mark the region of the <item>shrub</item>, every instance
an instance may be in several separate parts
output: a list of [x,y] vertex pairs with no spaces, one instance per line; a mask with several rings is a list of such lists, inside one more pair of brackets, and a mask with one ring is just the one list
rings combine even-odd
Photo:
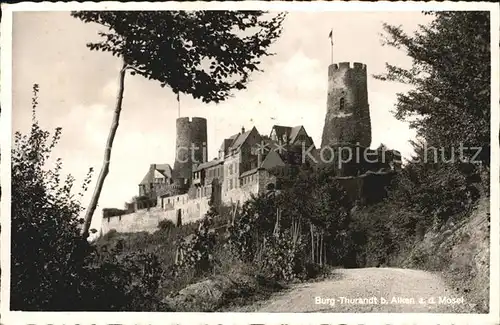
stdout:
[[407,210],[411,210],[426,219],[421,221],[421,226],[427,229],[431,227],[437,228],[444,224],[452,215],[465,211],[469,211],[473,206],[477,199],[476,189],[470,184],[469,175],[465,174],[458,165],[452,164],[445,164],[413,163],[406,167],[396,180],[395,190],[391,192],[390,199],[392,203]]
[[298,277],[298,275],[304,271],[304,249],[302,241],[294,242],[292,235],[288,231],[277,234],[273,236],[266,237],[261,248],[261,254],[258,253],[257,264],[263,272],[270,275],[273,279],[280,280],[290,281]]
[[[76,196],[73,194],[74,178],[70,176],[61,182],[62,163],[60,159],[55,160],[55,167],[51,169],[46,166],[49,161],[51,152],[60,138],[61,129],[57,128],[51,139],[50,133],[41,129],[36,118],[38,85],[33,86],[32,124],[30,132],[27,136],[16,131],[12,153],[11,276],[11,309],[16,310],[46,311],[133,310],[154,310],[162,307],[156,301],[155,294],[161,272],[154,256],[140,252],[124,258],[116,258],[113,251],[100,252],[79,234],[79,228],[82,220],[79,216],[82,210],[79,200],[89,185],[91,174],[91,170],[82,184],[82,192]],[[108,237],[117,236],[110,231]]]
[[178,246],[182,255],[178,257],[177,264],[178,268],[183,269],[187,268],[190,269],[194,269],[196,274],[202,274],[212,270],[213,266],[213,253],[216,241],[215,240],[215,232],[210,229],[211,219],[206,215],[205,218],[200,222],[199,227],[193,234],[185,238],[183,238],[179,241]]
[[161,220],[158,225],[158,229],[161,230],[169,230],[175,227],[175,225],[171,220],[165,219],[166,220]]

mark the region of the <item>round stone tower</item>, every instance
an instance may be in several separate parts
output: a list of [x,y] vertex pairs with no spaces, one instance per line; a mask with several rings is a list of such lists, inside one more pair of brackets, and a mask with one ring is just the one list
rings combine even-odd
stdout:
[[173,176],[177,183],[181,184],[186,184],[191,180],[192,176],[193,164],[199,164],[206,162],[207,122],[205,118],[195,117],[190,121],[189,117],[181,117],[176,120],[176,149],[174,166],[173,171]]
[[191,142],[194,146],[192,159],[194,157],[193,164],[199,164],[203,163],[207,161],[207,119],[198,117],[193,117],[190,126],[191,138]]
[[359,63],[355,63],[351,66],[349,62],[340,62],[342,63],[330,65],[328,69],[328,82],[327,109],[323,131],[321,147],[341,143],[358,144],[364,147],[369,147],[371,144],[371,126],[368,99],[367,84],[367,72],[366,65]]

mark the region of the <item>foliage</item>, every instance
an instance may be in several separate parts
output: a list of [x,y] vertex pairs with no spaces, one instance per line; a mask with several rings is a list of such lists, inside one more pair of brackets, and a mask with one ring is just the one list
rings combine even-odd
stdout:
[[306,168],[302,170],[293,171],[281,180],[284,185],[280,191],[261,194],[244,203],[237,219],[229,230],[228,246],[239,259],[247,263],[255,263],[264,271],[277,279],[290,280],[303,274],[306,270],[308,261],[317,262],[310,253],[320,247],[310,236],[321,234],[323,251],[321,263],[340,264],[346,263],[352,248],[349,237],[349,226],[350,222],[349,213],[350,203],[343,188],[336,181],[333,177],[333,171],[329,168],[314,170]]
[[292,234],[288,231],[284,231],[272,236],[265,237],[264,243],[261,249],[262,251],[257,260],[260,269],[265,273],[269,274],[273,279],[280,280],[290,281],[296,278],[303,270],[303,265],[305,260],[304,247],[304,243],[299,238],[299,242],[294,242]]
[[[410,122],[420,136],[431,146],[457,149],[461,144],[467,147],[483,147],[479,160],[489,164],[490,126],[490,30],[489,11],[460,11],[446,12],[431,12],[435,19],[427,26],[423,26],[412,36],[407,35],[402,28],[385,24],[386,35],[385,44],[404,50],[412,60],[411,68],[407,69],[387,63],[387,74],[376,76],[383,80],[402,82],[411,85],[414,89],[405,94],[399,94],[396,109],[396,117]],[[474,153],[466,153],[470,157]]]
[[164,219],[166,220],[161,220],[158,224],[158,229],[163,230],[169,230],[175,227],[175,225],[172,220]]
[[283,208],[283,214],[292,220],[296,220],[301,224],[301,228],[304,236],[309,235],[309,229],[311,225],[319,232],[323,234],[326,250],[326,258],[330,264],[343,264],[349,253],[349,237],[348,232],[350,220],[350,209],[352,205],[344,189],[335,178],[335,172],[332,166],[327,166],[314,170],[301,170],[297,176],[291,175],[292,180],[285,181],[288,185],[286,190],[282,194],[280,201]]
[[[363,265],[390,263],[390,258],[398,254],[407,255],[414,265],[421,266],[428,263],[420,251],[413,249],[429,230],[439,231],[451,217],[455,221],[469,215],[480,194],[477,183],[482,183],[487,189],[490,139],[490,51],[489,12],[432,12],[434,20],[426,26],[420,26],[418,31],[412,36],[406,34],[400,27],[385,25],[386,35],[385,44],[405,51],[412,60],[411,67],[407,69],[387,63],[387,73],[375,77],[380,79],[405,83],[412,86],[412,90],[404,94],[398,94],[395,114],[398,119],[409,122],[411,127],[416,129],[419,141],[412,142],[415,153],[394,180],[387,200],[379,206],[365,208],[354,213],[352,228],[358,261]],[[476,150],[470,147],[480,147],[480,154],[475,158]]]
[[253,261],[262,240],[273,232],[275,221],[276,207],[274,197],[261,194],[253,197],[244,203],[234,224],[228,228],[229,236],[227,246],[235,255],[244,262],[249,262]]
[[[29,136],[16,132],[12,152],[12,231],[11,262],[11,308],[16,309],[32,310],[65,309],[75,308],[80,297],[74,294],[82,289],[83,285],[81,277],[85,262],[83,257],[91,254],[91,248],[86,241],[77,235],[81,208],[78,201],[71,192],[74,184],[74,178],[70,175],[61,183],[62,161],[57,159],[53,171],[44,168],[50,157],[50,153],[60,139],[61,129],[57,128],[51,138],[50,133],[41,129],[36,118],[38,85],[33,85],[32,124]],[[90,181],[91,170],[81,187],[84,192]]]
[[[160,304],[155,304],[152,298],[157,289],[157,274],[161,274],[152,256],[136,253],[124,259],[113,259],[113,255],[100,254],[95,248],[78,234],[81,223],[79,216],[82,210],[79,200],[89,184],[92,170],[90,170],[82,185],[82,191],[76,197],[73,193],[74,179],[70,174],[61,182],[62,163],[60,159],[55,160],[55,166],[51,169],[46,166],[50,163],[50,155],[61,136],[61,129],[57,128],[52,137],[49,132],[42,130],[36,118],[38,85],[33,86],[32,123],[30,133],[26,136],[16,131],[12,152],[12,199],[11,268],[11,308],[15,310],[49,310],[53,311],[100,310],[132,310],[156,308]],[[143,301],[148,305],[140,305]]]
[[180,240],[178,246],[182,255],[177,262],[177,267],[181,269],[193,269],[198,273],[202,274],[211,270],[212,270],[214,262],[213,259],[213,253],[216,241],[215,240],[215,232],[210,228],[212,221],[210,217],[205,216],[201,221],[197,230],[191,235]]
[[105,208],[102,210],[103,218],[105,218],[119,216],[129,213],[128,212],[127,210],[112,208]]
[[[90,310],[136,311],[166,311],[161,302],[162,298],[158,289],[161,282],[166,275],[159,262],[158,257],[154,254],[139,250],[131,252],[123,253],[123,243],[118,240],[118,244],[108,250],[104,249],[99,250],[90,266],[96,275],[92,283],[93,287],[95,305]],[[100,306],[103,302],[107,302],[107,307]]]
[[260,58],[271,55],[267,48],[281,35],[281,25],[285,14],[272,15],[259,11],[78,11],[71,15],[87,23],[92,22],[108,27],[108,31],[98,33],[102,40],[86,45],[92,50],[104,51],[123,58],[126,64],[134,68],[132,74],[136,73],[146,78],[159,81],[162,87],[170,86],[174,92],[190,94],[195,98],[200,98],[205,102],[218,102],[227,98],[233,89],[244,89],[249,80],[250,73],[259,70]]
[[470,210],[478,198],[477,190],[472,185],[468,178],[459,168],[459,166],[452,164],[441,164],[437,165],[423,164],[410,164],[397,176],[395,189],[390,194],[390,201],[393,206],[403,209],[411,211],[420,216],[425,216],[424,224],[421,225],[426,229],[430,227],[439,227],[453,215]]

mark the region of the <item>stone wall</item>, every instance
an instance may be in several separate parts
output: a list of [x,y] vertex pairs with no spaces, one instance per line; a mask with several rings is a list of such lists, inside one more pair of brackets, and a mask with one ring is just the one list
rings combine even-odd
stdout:
[[[163,210],[160,208],[153,208],[149,209],[137,210],[136,212],[120,216],[104,218],[102,219],[101,230],[103,235],[113,229],[119,232],[141,232],[143,231],[152,233],[158,229],[158,224],[161,220],[168,219],[167,211]],[[171,221],[175,222],[175,217],[174,219]]]
[[102,219],[101,230],[103,235],[113,229],[119,232],[141,232],[143,231],[151,233],[155,232],[158,228],[159,222],[163,220],[170,220],[176,224],[178,211],[180,211],[182,224],[184,224],[198,221],[205,215],[209,208],[209,198],[205,197],[192,200],[187,200],[187,194],[169,198],[174,199],[176,203],[168,205],[165,197],[163,203],[163,209],[161,204],[154,208],[139,210],[133,213]]
[[[204,216],[209,209],[209,197],[204,197],[193,199],[189,199],[188,194],[165,198],[159,198],[157,207],[139,210],[133,213],[113,217],[103,218],[102,223],[102,233],[104,234],[113,229],[119,232],[140,232],[144,231],[152,233],[158,229],[159,222],[163,220],[170,220],[176,224],[178,215],[180,210],[181,222],[184,224],[198,221]],[[338,181],[345,189],[349,198],[353,201],[359,200],[370,203],[375,203],[383,199],[386,193],[385,190],[394,174],[390,173],[385,175],[371,175],[363,177],[353,177],[339,178]],[[254,195],[265,193],[269,188],[269,184],[276,184],[277,177],[262,169],[246,177],[247,181],[242,181],[238,187],[224,193],[222,199],[225,204],[231,205],[239,202],[240,206]]]
[[241,184],[239,187],[223,193],[222,200],[224,203],[229,205],[238,203],[242,204],[246,201],[250,199],[252,194],[257,195],[259,191],[258,173],[255,173],[254,176],[253,181],[249,181],[249,182],[245,184]]

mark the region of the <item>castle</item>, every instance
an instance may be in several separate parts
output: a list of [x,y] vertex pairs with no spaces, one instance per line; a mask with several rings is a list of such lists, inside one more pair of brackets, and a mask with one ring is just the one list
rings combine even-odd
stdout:
[[[196,221],[203,217],[209,208],[209,201],[212,197],[216,205],[222,203],[228,205],[241,204],[255,194],[259,194],[281,188],[280,182],[290,169],[304,164],[319,165],[333,161],[334,156],[344,159],[345,153],[350,154],[337,169],[336,175],[353,200],[364,200],[372,193],[379,193],[401,165],[401,155],[395,150],[384,151],[370,150],[371,140],[371,126],[368,96],[366,64],[342,62],[328,66],[328,82],[327,109],[320,148],[316,148],[303,125],[293,127],[274,125],[269,133],[262,136],[254,126],[249,130],[244,129],[222,141],[216,158],[209,161],[207,157],[207,120],[200,117],[183,117],[176,120],[176,153],[173,168],[168,164],[151,164],[139,186],[139,196],[134,202],[126,204],[125,210],[104,209],[101,231],[105,233],[112,229],[122,232],[155,231],[160,221],[167,219],[177,224]],[[366,154],[377,159],[368,159]]]

